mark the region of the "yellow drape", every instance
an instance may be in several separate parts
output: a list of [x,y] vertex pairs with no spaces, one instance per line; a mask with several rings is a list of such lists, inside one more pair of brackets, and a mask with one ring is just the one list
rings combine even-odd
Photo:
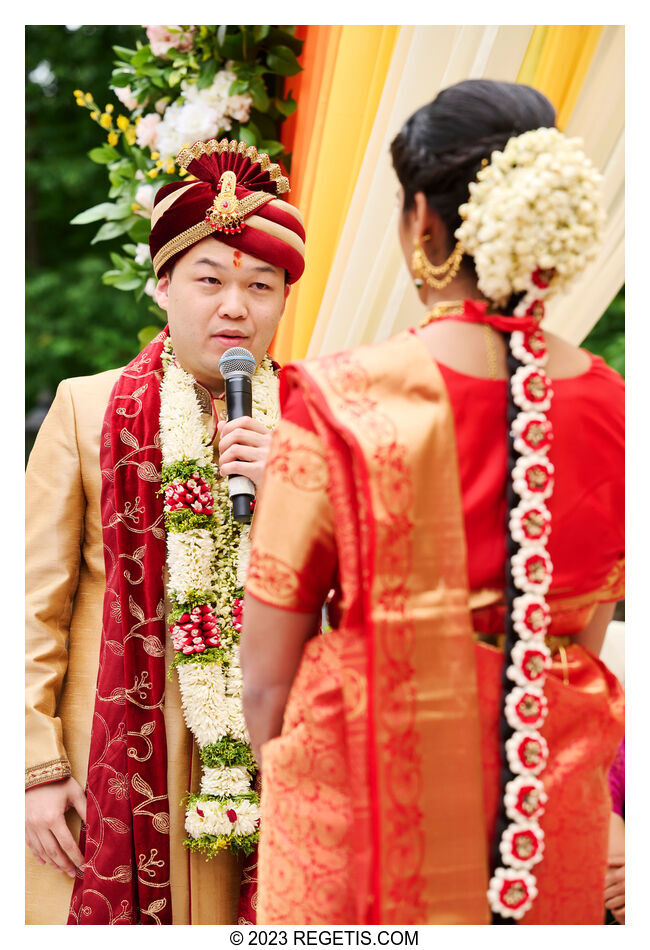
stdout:
[[399,26],[342,26],[339,35],[330,37],[318,105],[318,113],[307,150],[294,158],[305,167],[299,194],[292,196],[303,212],[307,234],[306,273],[290,296],[283,322],[286,328],[276,336],[273,354],[281,363],[305,355],[312,333],[335,253],[373,125],[399,30]]
[[546,95],[557,109],[557,127],[564,131],[584,82],[603,28],[602,26],[536,26],[517,78],[518,82],[533,86]]
[[297,130],[293,154],[292,197],[303,211],[307,232],[306,274],[293,289],[272,352],[281,362],[381,339],[418,320],[422,308],[409,279],[397,240],[395,203],[396,179],[390,167],[389,143],[405,119],[446,86],[466,78],[485,78],[528,83],[543,91],[556,106],[558,126],[571,135],[584,137],[587,153],[603,173],[608,223],[602,252],[573,291],[550,305],[545,325],[574,342],[581,342],[623,282],[624,85],[623,80],[624,28],[619,26],[466,26],[338,27],[308,26],[306,46],[320,42],[321,66],[312,57],[310,99],[298,95]]

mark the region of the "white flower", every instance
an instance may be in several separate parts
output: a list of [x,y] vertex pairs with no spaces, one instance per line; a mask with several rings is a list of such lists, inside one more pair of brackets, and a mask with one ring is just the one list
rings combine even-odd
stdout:
[[133,111],[138,105],[138,100],[133,95],[129,86],[124,87],[110,87],[113,92],[119,100],[129,111]]
[[136,246],[135,263],[142,265],[148,262],[150,258],[150,253],[148,244],[138,243]]
[[543,371],[535,365],[524,365],[519,367],[511,377],[511,387],[513,399],[517,406],[524,411],[546,412],[550,408],[553,392],[550,380]]
[[158,148],[157,143],[162,121],[160,116],[156,113],[151,113],[142,116],[136,127],[136,140],[138,145],[142,148],[149,147],[152,151]]
[[152,215],[155,190],[151,184],[146,184],[137,188],[134,198],[136,203],[141,207],[148,217]]
[[154,277],[150,277],[146,282],[144,288],[144,292],[151,297],[154,298],[157,282]]
[[181,84],[182,97],[167,107],[160,125],[157,129],[156,147],[164,161],[174,159],[181,148],[196,141],[206,141],[231,128],[231,118],[244,122],[248,120],[252,99],[249,95],[229,97],[228,92],[231,84],[237,78],[235,73],[228,69],[218,71],[211,85],[203,89],[199,89],[197,84],[184,80]]
[[545,544],[551,531],[551,515],[544,503],[540,500],[531,501],[526,500],[520,502],[518,506],[510,511],[509,522],[509,529],[511,537],[519,544],[524,546],[536,543]]
[[536,822],[517,822],[509,825],[504,831],[499,846],[504,864],[520,869],[529,869],[542,860],[544,848],[544,833]]
[[182,703],[186,722],[200,746],[208,745],[218,741],[228,734],[228,724],[229,702],[225,694],[225,675],[218,663],[206,663],[196,662],[178,664],[177,669],[181,691]]
[[506,918],[511,917],[518,920],[529,910],[538,893],[536,886],[536,879],[531,873],[525,870],[520,870],[497,868],[489,883],[487,895],[491,910]]
[[169,578],[169,588],[180,602],[185,602],[192,591],[201,591],[209,588],[211,576],[212,548],[212,537],[208,530],[199,528],[190,531],[168,532],[167,539]]
[[511,434],[513,438],[513,445],[516,452],[521,455],[546,454],[549,450],[553,435],[551,424],[545,414],[537,412],[530,412],[520,411],[512,422],[511,429]]
[[553,566],[546,549],[540,544],[531,544],[520,550],[511,557],[511,568],[514,586],[525,593],[545,595],[548,591],[551,583]]
[[506,756],[510,770],[517,775],[537,775],[544,770],[548,756],[548,746],[545,739],[538,731],[516,731],[505,743]]
[[514,491],[523,499],[529,501],[541,501],[548,498],[552,495],[554,484],[554,466],[546,456],[533,453],[520,457],[512,470],[511,474]]
[[163,464],[168,465],[174,462],[197,460],[199,464],[212,464],[212,453],[208,436],[202,422],[192,377],[177,365],[172,365],[166,370],[160,390],[161,400],[160,432]]
[[223,796],[231,796],[249,792],[251,779],[248,770],[241,766],[230,767],[204,768],[201,784],[201,793]]
[[527,593],[514,598],[512,613],[513,626],[519,637],[523,640],[538,640],[545,635],[550,623],[550,610],[543,596]]
[[505,702],[505,715],[508,723],[514,730],[529,729],[539,729],[545,720],[548,710],[548,702],[540,687],[528,686],[526,687],[516,687],[507,694]]
[[551,652],[544,642],[533,643],[519,640],[512,648],[511,653],[512,664],[506,669],[506,675],[520,687],[529,687],[532,683],[542,689],[546,676],[546,671],[551,667]]
[[544,806],[548,799],[542,781],[533,775],[518,775],[510,781],[505,786],[504,802],[507,816],[514,821],[525,823],[531,820],[538,820],[544,812]]

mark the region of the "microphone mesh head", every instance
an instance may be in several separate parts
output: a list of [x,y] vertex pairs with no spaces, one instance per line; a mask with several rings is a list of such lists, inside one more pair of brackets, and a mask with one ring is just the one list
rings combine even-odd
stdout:
[[252,377],[256,368],[256,361],[252,354],[244,347],[232,347],[224,352],[219,362],[219,369],[224,379],[228,379],[231,375],[244,374]]

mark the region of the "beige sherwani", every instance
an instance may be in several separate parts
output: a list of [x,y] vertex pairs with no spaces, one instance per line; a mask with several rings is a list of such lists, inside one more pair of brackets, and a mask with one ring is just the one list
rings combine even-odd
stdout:
[[[100,504],[101,487],[99,458],[101,426],[110,393],[121,371],[117,370],[63,381],[35,442],[27,469],[26,587],[27,591],[26,624],[26,789],[72,775],[84,788],[86,780],[102,622],[102,609],[105,581]],[[165,721],[167,734],[172,906],[174,924],[236,923],[241,861],[227,852],[208,861],[184,849],[184,812],[179,803],[191,780],[191,790],[199,791],[200,767],[197,748],[183,720],[177,678],[166,686]],[[66,874],[38,864],[27,848],[26,861],[26,923],[31,924],[66,924],[73,881]],[[78,841],[80,822],[75,812],[67,813],[69,826]],[[168,664],[174,652],[167,642]]]

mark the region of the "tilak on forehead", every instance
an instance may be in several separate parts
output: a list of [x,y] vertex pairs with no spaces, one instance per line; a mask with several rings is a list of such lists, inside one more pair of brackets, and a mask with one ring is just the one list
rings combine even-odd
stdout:
[[182,180],[163,186],[156,194],[151,222],[152,226],[149,241],[150,251],[156,276],[161,277],[170,264],[197,242],[211,235],[233,248],[233,262],[236,267],[241,265],[241,251],[287,271],[287,283],[294,283],[304,271],[305,233],[300,211],[278,196],[289,192],[289,182],[277,164],[271,162],[268,155],[242,142],[213,139],[207,142],[198,142],[178,153],[177,163],[191,174],[195,180]]

